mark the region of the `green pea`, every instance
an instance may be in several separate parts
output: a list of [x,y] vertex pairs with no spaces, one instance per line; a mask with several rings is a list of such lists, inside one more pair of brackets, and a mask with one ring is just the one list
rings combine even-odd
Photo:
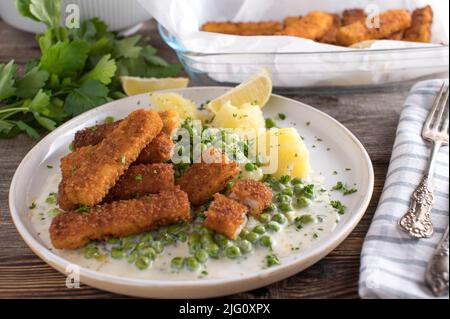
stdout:
[[159,242],[161,242],[166,245],[169,245],[174,243],[175,241],[175,237],[168,233],[162,233],[164,234],[159,234],[157,238]]
[[248,253],[252,251],[253,246],[251,242],[247,240],[243,240],[239,242],[239,247],[243,254],[244,253]]
[[138,257],[135,263],[136,266],[141,270],[143,270],[149,267],[150,263],[150,259],[148,257],[144,256],[139,256],[141,257]]
[[151,243],[151,246],[158,254],[163,252],[164,248],[164,244],[160,241],[155,241]]
[[198,250],[194,255],[197,260],[202,264],[206,263],[206,260],[207,262],[209,256],[208,253],[204,250]]
[[287,195],[280,193],[279,193],[275,195],[275,200],[276,198],[277,202],[281,203],[288,202],[290,201],[290,197]]
[[266,235],[265,235],[260,238],[260,241],[263,246],[271,248],[272,246],[272,240],[270,236]]
[[262,225],[258,225],[253,228],[253,232],[259,234],[264,234],[266,231],[264,226]]
[[185,260],[185,264],[189,270],[194,271],[198,269],[199,268],[199,264],[197,260],[193,257],[187,257]]
[[146,233],[144,234],[140,237],[140,241],[143,242],[148,242],[153,240],[152,234],[150,233]]
[[291,183],[294,185],[303,184],[303,180],[301,178],[295,177],[297,178],[292,179]]
[[141,250],[146,247],[148,246],[148,244],[144,242],[139,242],[135,247],[136,250]]
[[230,243],[229,239],[223,235],[221,234],[216,234],[215,239],[216,243],[222,248],[223,248],[227,247]]
[[302,195],[303,191],[303,185],[295,185],[294,188],[294,193],[299,196]]
[[85,258],[90,259],[99,257],[100,255],[99,249],[96,247],[86,247],[84,253]]
[[280,192],[284,195],[290,196],[293,196],[293,189],[291,187],[287,187]]
[[183,266],[184,261],[182,257],[174,257],[171,261],[171,267],[177,269],[181,269]]
[[245,166],[245,170],[249,172],[254,171],[256,168],[254,164],[250,163],[246,163]]
[[152,260],[156,259],[157,254],[155,250],[151,247],[147,247],[143,249],[139,251],[139,252],[141,256],[145,256]]
[[137,260],[138,256],[138,252],[136,251],[132,251],[134,252],[131,252],[127,259],[128,263],[133,263]]
[[120,243],[120,239],[113,237],[111,237],[107,239],[107,243],[109,244],[116,245],[114,244],[118,244]]
[[285,185],[288,184],[291,179],[292,178],[288,175],[285,175],[280,177],[280,182]]
[[209,243],[214,243],[214,239],[213,235],[209,233],[206,233],[201,236],[201,240],[200,240],[202,245],[205,245]]
[[281,211],[286,212],[291,211],[292,209],[291,205],[287,202],[284,202],[280,204],[279,207]]
[[267,223],[270,219],[270,214],[266,213],[264,213],[259,216],[259,221],[262,223]]
[[190,234],[189,233],[188,240],[188,245],[192,245],[199,244],[201,239],[201,235],[199,233],[195,232]]
[[181,242],[186,242],[187,240],[188,235],[186,235],[188,234],[184,231],[181,232],[177,234],[177,239]]
[[204,248],[207,252],[209,256],[213,258],[217,258],[219,255],[219,253],[220,249],[218,245],[214,243],[208,243]]
[[272,221],[270,222],[269,222],[266,226],[269,231],[276,232],[280,231],[281,227],[280,227],[279,223]]
[[250,232],[247,228],[243,228],[240,233],[239,235],[241,238],[245,238]]
[[250,242],[253,243],[257,241],[259,236],[258,235],[258,234],[254,232],[250,232],[245,238]]
[[276,222],[280,224],[284,224],[286,221],[286,217],[282,214],[278,213],[276,214],[272,217],[272,221]]
[[273,203],[272,203],[263,211],[266,212],[272,212],[276,210],[276,205]]
[[295,218],[295,222],[305,225],[308,224],[315,222],[315,217],[310,214],[305,214],[300,216],[299,216]]
[[167,231],[172,234],[177,234],[181,229],[180,225],[178,224],[173,224],[168,227]]
[[130,241],[123,243],[123,245],[122,246],[125,251],[128,251],[134,249],[136,245],[134,242]]
[[240,251],[239,247],[232,245],[234,246],[229,246],[226,250],[226,256],[231,259],[235,259],[239,257],[241,255],[241,251]]
[[303,208],[309,206],[311,201],[307,198],[303,196],[302,196],[298,198],[297,197],[296,203],[299,208]]
[[113,247],[111,253],[112,258],[117,259],[122,259],[124,256],[124,252],[122,248],[120,247]]

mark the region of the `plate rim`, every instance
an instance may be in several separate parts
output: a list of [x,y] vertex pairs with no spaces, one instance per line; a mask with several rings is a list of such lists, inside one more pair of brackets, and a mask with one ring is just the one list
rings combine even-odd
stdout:
[[[373,164],[367,151],[354,134],[341,123],[326,113],[302,102],[276,94],[270,96],[292,103],[298,104],[315,112],[333,122],[346,133],[346,134],[362,153],[368,174],[368,188],[358,209],[352,212],[354,216],[348,220],[341,230],[337,238],[329,242],[324,241],[308,251],[303,259],[299,259],[277,267],[264,269],[249,275],[240,277],[203,279],[175,280],[167,280],[132,278],[109,274],[79,266],[81,282],[86,278],[91,282],[109,283],[134,287],[154,288],[163,287],[169,288],[194,286],[203,288],[215,286],[221,284],[230,284],[249,281],[270,276],[276,273],[285,273],[294,270],[294,274],[299,272],[311,266],[326,256],[345,240],[358,224],[369,206],[374,191],[374,177]],[[27,161],[42,148],[46,141],[52,138],[83,117],[89,118],[90,114],[103,109],[107,109],[111,105],[127,99],[143,98],[156,92],[151,92],[128,97],[118,100],[112,101],[94,108],[71,119],[41,139],[24,157],[16,169],[9,190],[9,208],[11,217],[16,228],[22,238],[31,250],[51,267],[66,275],[63,270],[73,263],[53,252],[36,240],[21,221],[18,210],[14,204],[14,191],[19,178],[19,173]],[[201,86],[178,89],[161,90],[157,92],[177,92],[181,94],[185,91],[195,90],[199,91],[206,90],[220,90],[224,92],[232,87],[218,86]],[[309,260],[319,257],[312,262],[307,262],[305,267],[299,265],[305,260]],[[287,275],[281,278],[275,278],[272,283],[291,276]],[[260,287],[271,283],[264,282]],[[109,289],[102,286],[103,291]],[[240,290],[245,291],[245,288]]]

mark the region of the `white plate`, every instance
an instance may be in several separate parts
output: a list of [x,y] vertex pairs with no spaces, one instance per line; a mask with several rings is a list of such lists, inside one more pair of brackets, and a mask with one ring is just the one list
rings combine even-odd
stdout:
[[[103,273],[80,267],[80,277],[82,282],[91,286],[117,293],[136,296],[164,298],[209,297],[226,295],[258,288],[291,276],[310,266],[328,254],[346,238],[361,219],[371,199],[374,184],[373,169],[369,156],[359,141],[345,127],[329,116],[311,107],[291,99],[273,95],[264,109],[265,117],[277,118],[277,113],[284,113],[287,117],[285,121],[277,120],[279,126],[295,126],[304,138],[311,154],[311,162],[316,175],[321,173],[326,177],[325,186],[330,187],[340,180],[351,185],[356,184],[359,192],[341,199],[348,209],[333,232],[320,238],[307,250],[294,253],[283,259],[281,265],[239,277],[217,279],[179,280],[152,280],[121,277]],[[44,138],[28,153],[19,166],[11,183],[9,201],[12,218],[20,234],[32,250],[47,263],[64,274],[70,263],[55,252],[48,249],[38,235],[29,218],[28,207],[36,195],[49,180],[52,173],[46,165],[59,166],[59,159],[68,152],[68,147],[76,131],[109,117],[122,118],[135,109],[149,106],[148,93],[105,104],[69,121]],[[178,92],[200,104],[222,94],[228,89],[221,87],[197,87],[170,91]]]

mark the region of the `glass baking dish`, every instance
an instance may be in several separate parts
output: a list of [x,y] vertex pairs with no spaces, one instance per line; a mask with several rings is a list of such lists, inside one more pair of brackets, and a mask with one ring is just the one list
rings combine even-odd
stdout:
[[169,46],[174,49],[185,70],[196,85],[223,85],[232,86],[247,79],[263,67],[271,69],[274,90],[278,92],[291,93],[301,93],[311,91],[330,91],[365,90],[385,88],[390,89],[411,81],[434,77],[448,77],[449,67],[449,45],[427,46],[410,48],[373,50],[359,49],[344,51],[311,52],[273,53],[206,53],[188,51],[183,48],[178,39],[167,31],[162,25],[158,24],[160,35]]

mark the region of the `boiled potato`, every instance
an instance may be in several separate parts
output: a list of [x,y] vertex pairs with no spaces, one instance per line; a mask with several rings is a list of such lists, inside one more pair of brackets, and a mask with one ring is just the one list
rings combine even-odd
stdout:
[[238,107],[235,106],[228,102],[217,111],[211,125],[218,128],[246,129],[253,128],[251,129],[265,128],[265,123],[263,114],[259,106],[248,103]]
[[193,101],[186,99],[180,95],[176,93],[155,93],[151,95],[150,100],[154,110],[157,111],[164,111],[169,109],[177,111],[179,114],[181,119],[185,119],[189,117],[193,119],[199,119],[199,114],[197,105]]
[[306,178],[310,172],[309,152],[295,128],[282,128],[269,130],[258,137],[266,140],[265,144],[263,149],[262,144],[258,144],[260,147],[258,152],[265,149],[266,154],[263,154],[269,159],[270,165],[265,166],[264,173],[267,174],[272,174],[278,177],[285,175],[289,175],[293,177]]

